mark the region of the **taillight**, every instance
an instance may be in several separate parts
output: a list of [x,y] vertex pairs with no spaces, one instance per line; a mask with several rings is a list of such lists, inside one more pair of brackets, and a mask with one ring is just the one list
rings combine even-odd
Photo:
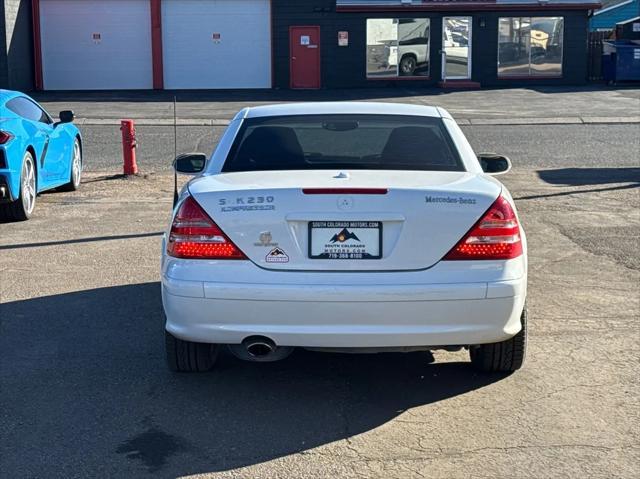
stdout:
[[173,220],[166,252],[171,256],[179,258],[202,259],[246,259],[245,255],[240,250],[209,217],[199,204],[190,195],[181,204]]
[[11,134],[7,132],[0,130],[0,145],[5,144],[11,140],[14,136]]
[[443,259],[448,260],[484,260],[511,259],[522,255],[522,245],[519,225],[514,210],[504,197],[500,196],[483,216]]

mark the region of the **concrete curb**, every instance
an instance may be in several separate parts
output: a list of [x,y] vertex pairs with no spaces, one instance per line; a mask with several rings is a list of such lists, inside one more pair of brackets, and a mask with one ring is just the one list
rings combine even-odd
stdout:
[[595,116],[593,117],[583,117],[582,119],[585,124],[613,124],[636,123],[640,123],[640,116],[628,117],[618,117],[620,118],[612,117],[599,117]]
[[[585,116],[585,117],[528,118],[457,118],[456,122],[462,126],[467,126],[530,125],[564,125],[613,124],[617,125],[624,124],[640,124],[640,116],[616,117]],[[177,120],[177,126],[204,126],[223,127],[228,125],[231,120],[227,119],[187,119],[181,118]],[[94,118],[76,118],[75,123],[79,126],[120,126],[120,119]],[[133,118],[136,126],[173,126],[173,119],[164,118]]]
[[[177,119],[176,123],[179,126],[227,126],[231,120],[226,119]],[[98,126],[102,125],[113,126],[120,126],[121,119],[87,118],[76,118],[75,123],[79,126]],[[138,118],[140,119],[131,118],[137,126],[172,126],[174,122],[173,119],[161,118],[152,119],[150,118]]]
[[473,125],[568,125],[583,124],[581,117],[557,117],[555,118],[502,118],[480,119],[470,119],[470,124]]

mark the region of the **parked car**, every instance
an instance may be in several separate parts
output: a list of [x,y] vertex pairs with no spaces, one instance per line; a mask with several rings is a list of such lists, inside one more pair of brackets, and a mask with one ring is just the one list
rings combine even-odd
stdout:
[[73,123],[74,115],[72,111],[61,111],[57,122],[35,101],[23,93],[5,90],[0,90],[0,221],[17,221],[29,219],[34,211],[37,195],[43,191],[55,188],[66,191],[74,191],[80,186],[82,170],[82,139],[80,131]]
[[526,343],[527,314],[525,303],[527,280],[526,239],[510,193],[493,175],[509,171],[509,158],[490,153],[476,156],[456,122],[443,108],[399,104],[331,102],[266,106],[242,109],[228,126],[211,158],[201,154],[182,155],[175,160],[177,172],[197,175],[182,189],[163,241],[161,268],[162,299],[166,318],[166,346],[169,368],[178,371],[202,371],[210,369],[222,344],[241,359],[267,361],[285,358],[295,346],[324,351],[364,352],[469,349],[472,364],[484,371],[514,371],[523,365]]
[[423,19],[400,19],[398,30],[398,46],[390,48],[389,57],[388,61],[390,65],[398,65],[398,76],[411,76],[417,74],[427,66],[429,50],[428,51],[429,35],[429,23]]
[[468,63],[468,57],[469,53],[468,40],[467,36],[461,33],[444,29],[443,46],[445,47],[447,62],[456,63],[467,65]]
[[[425,66],[428,61],[428,50],[426,45],[414,44],[408,44],[406,45],[394,46],[389,48],[389,54],[388,61],[389,65],[398,65],[398,75],[401,76],[410,76],[414,75],[417,69]],[[400,60],[398,64],[398,56]]]

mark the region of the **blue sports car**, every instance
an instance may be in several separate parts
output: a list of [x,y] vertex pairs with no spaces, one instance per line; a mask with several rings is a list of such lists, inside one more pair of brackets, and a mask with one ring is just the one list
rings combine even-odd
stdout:
[[59,121],[55,121],[37,102],[22,93],[0,89],[0,221],[17,221],[29,219],[34,209],[37,195],[42,191],[56,188],[66,191],[75,191],[80,185],[83,163],[82,156],[82,139],[79,129],[73,124],[74,116],[73,111],[61,111],[59,117]]

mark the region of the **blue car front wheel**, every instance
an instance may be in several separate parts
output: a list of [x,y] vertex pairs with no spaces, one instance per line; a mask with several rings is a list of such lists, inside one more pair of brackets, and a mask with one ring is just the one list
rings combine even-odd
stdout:
[[23,221],[30,218],[35,207],[37,192],[36,188],[37,180],[37,174],[34,159],[30,152],[26,152],[24,156],[21,172],[19,197],[14,201],[4,205],[0,205],[0,220],[5,221]]

